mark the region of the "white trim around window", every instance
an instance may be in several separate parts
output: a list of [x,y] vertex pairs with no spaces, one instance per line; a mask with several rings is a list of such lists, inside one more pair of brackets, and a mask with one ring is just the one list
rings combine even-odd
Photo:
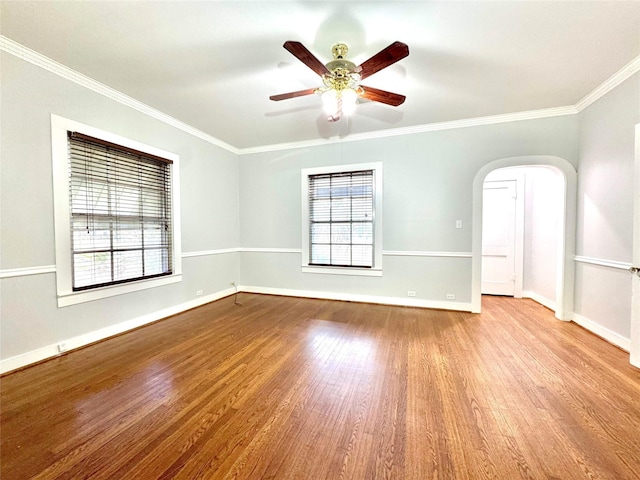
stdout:
[[[56,266],[56,276],[58,307],[62,307],[145,289],[180,282],[182,278],[181,256],[179,157],[175,154],[123,137],[52,114],[51,118],[52,138],[52,156],[54,203]],[[170,275],[111,286],[76,292],[72,291],[72,271],[70,225],[69,179],[69,164],[67,131],[75,131],[136,150],[172,160],[171,171],[173,238],[173,273]]]
[[[383,162],[374,162],[301,169],[302,229],[302,258],[302,273],[350,275],[359,276],[382,276],[382,241],[383,221],[382,217],[383,205]],[[374,170],[374,253],[373,266],[369,268],[329,266],[318,266],[310,265],[310,246],[309,231],[310,227],[309,216],[309,177],[315,175],[362,171],[365,170]]]

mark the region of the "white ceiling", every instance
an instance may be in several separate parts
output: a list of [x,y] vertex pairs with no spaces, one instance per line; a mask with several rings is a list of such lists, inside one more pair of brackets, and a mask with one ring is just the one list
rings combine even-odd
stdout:
[[[240,149],[348,135],[510,113],[574,105],[619,70],[640,55],[640,1],[558,1],[464,2],[398,1],[336,2],[314,1],[149,1],[1,1],[0,34]],[[342,40],[350,47],[349,57],[357,65],[397,39],[409,45],[410,56],[369,78],[366,84],[406,95],[408,100],[398,108],[371,102],[361,103],[353,116],[336,124],[327,122],[317,95],[276,102],[269,101],[269,95],[319,86],[319,77],[281,47],[285,40],[299,40],[323,62],[331,60],[330,45]]]

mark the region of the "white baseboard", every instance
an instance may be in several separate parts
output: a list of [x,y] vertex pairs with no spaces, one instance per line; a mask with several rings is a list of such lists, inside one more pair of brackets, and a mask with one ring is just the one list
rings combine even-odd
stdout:
[[557,307],[555,301],[550,300],[532,291],[522,291],[522,297],[531,299],[551,310],[555,312]]
[[471,303],[443,301],[424,300],[412,298],[392,297],[345,293],[313,291],[253,286],[247,286],[243,285],[238,287],[241,292],[275,295],[299,297],[334,300],[402,306],[427,308],[471,312]]
[[[230,288],[224,290],[132,319],[78,336],[71,338],[9,358],[0,361],[0,374],[2,374],[60,355],[58,345],[65,343],[65,353],[128,331],[219,299],[234,294],[236,289]],[[425,300],[350,294],[296,290],[262,287],[239,286],[238,291],[243,292],[337,300],[405,306],[463,311],[471,311],[471,304],[459,302],[442,302]]]
[[572,320],[579,325],[616,346],[628,352],[630,351],[631,344],[630,339],[624,337],[579,314],[573,312],[573,316]]
[[[583,316],[576,313],[572,313],[570,319],[582,327],[600,337],[626,351],[630,351],[630,340],[614,332]],[[546,307],[554,311],[556,310],[556,303],[532,291],[523,291],[523,298],[529,298]]]
[[57,344],[44,347],[34,350],[12,357],[0,361],[0,375],[26,366],[55,356],[59,354]]
[[235,288],[230,288],[177,305],[97,330],[53,344],[12,357],[0,361],[0,375],[19,368],[59,355],[58,345],[64,343],[66,347],[65,352],[70,351],[125,332],[156,321],[231,295],[235,293]]
[[[65,343],[67,352],[122,333],[161,319],[211,302],[236,293],[232,287],[207,296],[202,297],[98,330],[65,340],[0,361],[0,375],[19,368],[59,355],[58,347],[59,343]],[[462,302],[439,301],[410,298],[381,296],[345,293],[275,288],[270,287],[248,286],[243,285],[238,287],[239,292],[311,298],[413,307],[439,309],[468,312],[472,311],[472,303]],[[616,345],[628,351],[630,347],[630,341],[581,316],[574,314],[573,320],[580,325]],[[522,296],[531,299],[553,310],[555,306],[553,302],[533,292],[525,291]]]
[[[61,354],[57,347],[63,342],[66,346],[66,352],[88,345],[182,312],[228,296],[235,293],[235,289],[229,288],[224,290],[101,329],[97,330],[12,357],[0,361],[0,375]],[[276,295],[370,303],[400,306],[441,309],[457,311],[472,312],[472,303],[439,301],[397,297],[391,297],[357,294],[301,290],[251,286],[239,286],[237,291],[241,292]],[[630,340],[612,331],[581,315],[574,313],[572,320],[579,325],[615,345],[626,351],[630,351]],[[531,299],[553,310],[555,309],[554,303],[547,299],[530,291],[524,291],[523,296]]]

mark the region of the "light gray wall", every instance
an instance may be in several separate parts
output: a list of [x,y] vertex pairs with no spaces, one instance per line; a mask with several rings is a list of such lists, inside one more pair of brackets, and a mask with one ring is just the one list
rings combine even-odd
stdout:
[[[180,155],[182,240],[183,252],[233,248],[239,245],[238,161],[235,155],[10,55],[2,53],[0,154],[1,158],[0,199],[0,270],[55,265],[50,118],[52,113]],[[56,307],[55,273],[6,278],[0,281],[2,303],[0,325],[1,332],[0,355],[4,359],[193,300],[198,289],[206,295],[228,288],[230,282],[239,279],[239,254],[183,258],[183,281],[176,284],[63,308]]]
[[[310,167],[380,161],[384,163],[384,251],[471,252],[472,182],[479,169],[496,159],[529,155],[556,155],[579,167],[577,255],[627,262],[631,259],[633,124],[640,122],[638,74],[577,116],[566,116],[266,153],[237,156],[5,53],[2,57],[0,157],[0,270],[55,265],[51,166],[50,113],[55,114],[179,154],[181,158],[183,252],[236,248],[301,248],[300,169]],[[193,300],[197,289],[207,294],[225,289],[231,281],[272,288],[404,297],[410,288],[422,300],[444,302],[446,293],[455,293],[457,302],[470,302],[470,258],[406,257],[384,255],[384,277],[378,278],[301,274],[299,253],[246,252],[183,258],[184,279],[181,283],[64,308],[56,307],[55,273],[1,279],[0,358],[4,359],[121,322]],[[576,312],[627,338],[629,334],[630,287],[628,273],[579,263],[576,269]],[[455,229],[455,220],[463,220],[463,229]]]
[[525,189],[524,270],[523,289],[550,301],[551,305],[556,303],[556,281],[558,265],[558,243],[561,232],[561,225],[564,188],[562,176],[559,172],[550,168],[540,167],[526,168],[525,177]]
[[[579,114],[580,127],[579,135],[578,205],[576,255],[618,262],[632,262],[632,252],[634,137],[634,125],[640,122],[640,74],[636,74]],[[587,264],[577,263],[576,270],[575,312],[626,338],[630,337],[631,276],[624,270]]]
[[[471,252],[472,184],[475,175],[481,167],[494,160],[523,155],[555,155],[577,165],[577,116],[568,116],[402,136],[240,156],[240,242],[245,248],[301,248],[300,172],[302,168],[382,161],[384,169],[384,214],[383,251]],[[469,302],[471,298],[471,258],[432,258],[383,256],[383,278],[346,277],[300,273],[300,253],[243,252],[242,284],[252,286],[274,286],[278,288],[389,296],[406,298],[408,289],[416,291],[416,298],[428,301],[444,302],[446,293],[456,294],[455,302]],[[463,229],[454,228],[457,219],[463,222]]]

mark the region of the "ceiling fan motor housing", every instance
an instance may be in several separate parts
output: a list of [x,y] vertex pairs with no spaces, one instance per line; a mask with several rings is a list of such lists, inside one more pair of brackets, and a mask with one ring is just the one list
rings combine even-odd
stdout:
[[332,52],[334,59],[326,64],[326,67],[330,73],[323,76],[323,81],[326,86],[339,92],[348,88],[357,89],[360,79],[360,75],[358,74],[356,65],[345,58],[348,52],[348,48],[346,44],[338,43],[332,46]]

